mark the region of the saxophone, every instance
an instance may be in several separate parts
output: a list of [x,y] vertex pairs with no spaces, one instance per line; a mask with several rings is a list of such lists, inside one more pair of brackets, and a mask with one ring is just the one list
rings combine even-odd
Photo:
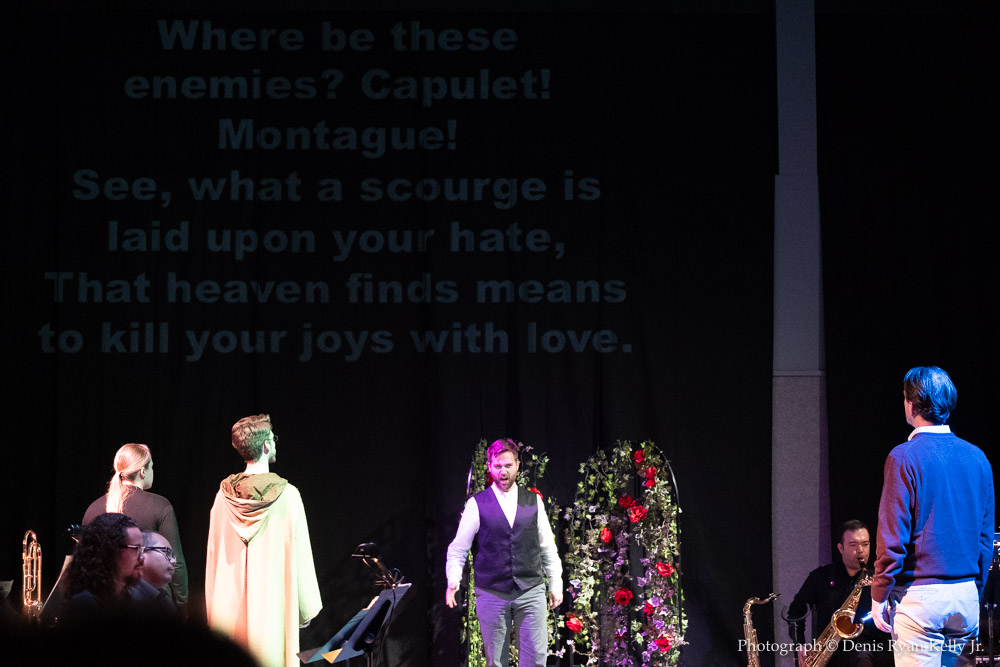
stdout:
[[818,638],[813,643],[813,648],[807,652],[801,667],[823,667],[827,664],[836,650],[841,639],[858,637],[864,628],[862,623],[854,624],[854,618],[863,588],[870,585],[873,581],[873,577],[869,574],[862,563],[862,568],[851,592],[839,609],[834,612],[829,623]]
[[744,631],[748,657],[748,667],[760,667],[759,656],[757,646],[758,645],[756,632],[753,625],[751,617],[751,607],[754,605],[765,604],[770,602],[777,598],[779,594],[771,593],[766,599],[762,599],[755,597],[748,599],[743,607]]

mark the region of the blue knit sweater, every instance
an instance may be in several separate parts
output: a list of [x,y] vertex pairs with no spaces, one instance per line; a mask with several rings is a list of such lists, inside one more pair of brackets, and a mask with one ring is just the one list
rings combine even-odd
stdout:
[[921,433],[890,451],[885,463],[883,489],[880,503],[874,583],[871,588],[872,598],[880,602],[885,601],[894,586],[975,581],[981,597],[991,561],[994,535],[994,490],[991,464],[979,448],[949,433]]

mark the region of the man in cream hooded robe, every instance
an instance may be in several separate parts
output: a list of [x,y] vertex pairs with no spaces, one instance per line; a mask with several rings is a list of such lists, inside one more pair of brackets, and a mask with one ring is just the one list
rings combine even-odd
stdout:
[[297,488],[269,470],[269,464],[275,461],[275,439],[268,414],[241,419],[232,427],[233,444],[247,463],[246,471],[222,480],[211,512],[206,571],[206,599],[208,624],[244,646],[265,667],[290,667],[298,664],[299,630],[315,617],[322,607],[303,504]]

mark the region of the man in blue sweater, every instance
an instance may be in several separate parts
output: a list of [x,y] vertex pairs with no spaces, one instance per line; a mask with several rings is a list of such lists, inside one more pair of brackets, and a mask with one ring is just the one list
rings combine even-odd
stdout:
[[878,525],[875,576],[871,589],[873,618],[877,626],[892,634],[896,667],[973,664],[972,650],[979,626],[979,603],[991,564],[994,530],[994,491],[991,465],[979,448],[954,436],[946,422],[957,401],[957,391],[946,372],[936,367],[916,367],[904,376],[904,410],[907,421],[914,429],[906,442],[894,448],[886,459]]

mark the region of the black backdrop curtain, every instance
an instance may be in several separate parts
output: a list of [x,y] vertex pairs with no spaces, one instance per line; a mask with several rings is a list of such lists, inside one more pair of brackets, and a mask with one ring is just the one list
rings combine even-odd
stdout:
[[766,2],[735,14],[699,12],[699,2],[672,12],[455,13],[134,9],[95,10],[76,3],[9,10],[4,26],[3,402],[6,434],[4,484],[12,502],[1,523],[0,578],[15,578],[21,534],[32,527],[44,543],[47,586],[71,544],[63,533],[105,489],[116,447],[131,440],[150,444],[156,465],[155,491],[174,502],[190,572],[193,616],[201,612],[208,511],[220,479],[242,467],[229,442],[230,425],[244,415],[269,411],[281,440],[274,470],[298,486],[305,501],[325,608],[303,635],[302,648],[321,644],[371,594],[371,579],[349,555],[359,542],[379,542],[384,559],[415,583],[385,644],[386,665],[457,664],[457,614],[443,608],[444,550],[458,523],[470,455],[479,438],[515,437],[552,457],[545,492],[562,504],[571,502],[579,462],[618,439],[652,439],[672,458],[681,494],[684,586],[691,623],[686,664],[739,664],[742,602],[770,591],[771,241],[775,150],[774,17]]
[[892,14],[859,12],[822,14],[817,18],[818,84],[830,434],[831,523],[857,517],[875,528],[885,455],[909,435],[902,408],[902,377],[915,365],[939,365],[951,374],[960,398],[949,422],[956,434],[982,447],[991,456],[995,414],[993,390],[998,369],[996,296],[998,289],[995,252],[997,156],[1000,140],[996,122],[1000,109],[1000,95],[990,81],[997,66],[993,38],[1000,26],[998,12],[935,4],[934,12],[901,10]]

